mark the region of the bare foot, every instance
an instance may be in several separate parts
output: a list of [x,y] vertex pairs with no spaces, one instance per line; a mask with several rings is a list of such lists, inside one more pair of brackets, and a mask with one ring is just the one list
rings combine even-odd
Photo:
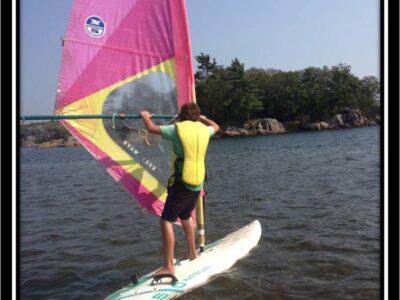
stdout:
[[163,267],[154,274],[154,275],[167,274],[175,274],[175,268],[173,267],[164,267],[166,266]]

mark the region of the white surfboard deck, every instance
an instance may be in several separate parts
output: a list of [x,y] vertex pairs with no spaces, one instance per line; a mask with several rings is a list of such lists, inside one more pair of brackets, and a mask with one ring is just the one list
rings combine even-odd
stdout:
[[203,252],[194,260],[184,260],[175,262],[175,275],[178,280],[175,284],[171,284],[171,279],[168,278],[162,279],[162,282],[151,284],[153,278],[152,276],[158,269],[140,278],[136,284],[132,284],[122,289],[107,297],[106,300],[127,300],[132,299],[136,300],[153,299],[174,299],[191,290],[208,282],[212,276],[227,270],[238,260],[248,254],[250,250],[258,244],[261,234],[261,226],[259,220],[254,221],[238,230],[215,242],[206,246]]

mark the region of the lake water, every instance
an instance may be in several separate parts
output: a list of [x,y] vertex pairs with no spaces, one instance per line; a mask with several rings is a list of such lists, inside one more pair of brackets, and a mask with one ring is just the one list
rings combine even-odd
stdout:
[[[209,182],[205,216],[207,241],[214,241],[256,219],[261,222],[263,233],[258,246],[246,257],[238,262],[226,273],[219,275],[207,284],[184,295],[181,299],[380,299],[381,280],[380,197],[380,127],[366,127],[353,129],[213,140],[210,144],[207,160]],[[83,148],[34,149],[22,148],[20,154],[20,250],[20,299],[102,299],[118,289],[129,284],[131,274],[144,275],[162,264],[161,235],[159,229],[159,219],[143,212],[130,197]],[[187,252],[181,228],[176,227],[176,257],[182,257]]]

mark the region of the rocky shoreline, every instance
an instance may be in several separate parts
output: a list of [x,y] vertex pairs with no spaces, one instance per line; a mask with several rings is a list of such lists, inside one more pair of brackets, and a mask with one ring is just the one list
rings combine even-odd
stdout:
[[[231,126],[223,129],[215,138],[228,137],[239,137],[263,135],[280,134],[285,133],[311,131],[330,130],[346,128],[351,128],[371,126],[375,126],[380,124],[380,117],[370,118],[365,117],[359,110],[349,109],[345,109],[345,110],[329,119],[318,122],[313,122],[311,123],[298,121],[282,123],[275,119],[270,118],[266,118],[247,121],[242,127],[237,127]],[[23,142],[21,143],[21,147],[28,147],[45,149],[48,148],[73,147],[79,147],[83,146],[72,135],[67,138],[50,140],[42,143],[35,143],[33,139],[28,138]]]
[[347,109],[327,120],[309,123],[310,122],[302,122],[298,121],[282,123],[275,119],[267,118],[249,121],[244,124],[243,127],[229,127],[222,132],[221,136],[227,136],[231,137],[246,136],[277,134],[292,132],[314,131],[327,130],[346,128],[351,128],[371,126],[375,126],[380,124],[380,117],[368,118],[362,114],[359,110]]
[[34,142],[26,143],[22,143],[21,146],[22,147],[38,148],[43,149],[51,148],[72,147],[82,147],[82,146],[78,140],[71,136],[66,140],[62,139],[58,139],[45,142],[41,143],[32,143]]

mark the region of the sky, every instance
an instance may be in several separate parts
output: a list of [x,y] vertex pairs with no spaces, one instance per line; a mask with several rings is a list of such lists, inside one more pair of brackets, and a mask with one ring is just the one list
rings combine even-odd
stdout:
[[[235,57],[244,64],[246,69],[253,67],[262,68],[271,68],[287,71],[300,70],[311,66],[315,67],[332,66],[342,63],[350,65],[353,73],[356,77],[374,76],[379,79],[380,69],[380,0],[245,0],[186,0],[194,66],[196,71],[196,64],[194,57],[202,53],[209,54],[219,65],[228,66]],[[61,39],[65,33],[73,0],[20,0],[19,26],[20,80],[20,115],[36,115],[53,114],[56,90],[61,60]]]

